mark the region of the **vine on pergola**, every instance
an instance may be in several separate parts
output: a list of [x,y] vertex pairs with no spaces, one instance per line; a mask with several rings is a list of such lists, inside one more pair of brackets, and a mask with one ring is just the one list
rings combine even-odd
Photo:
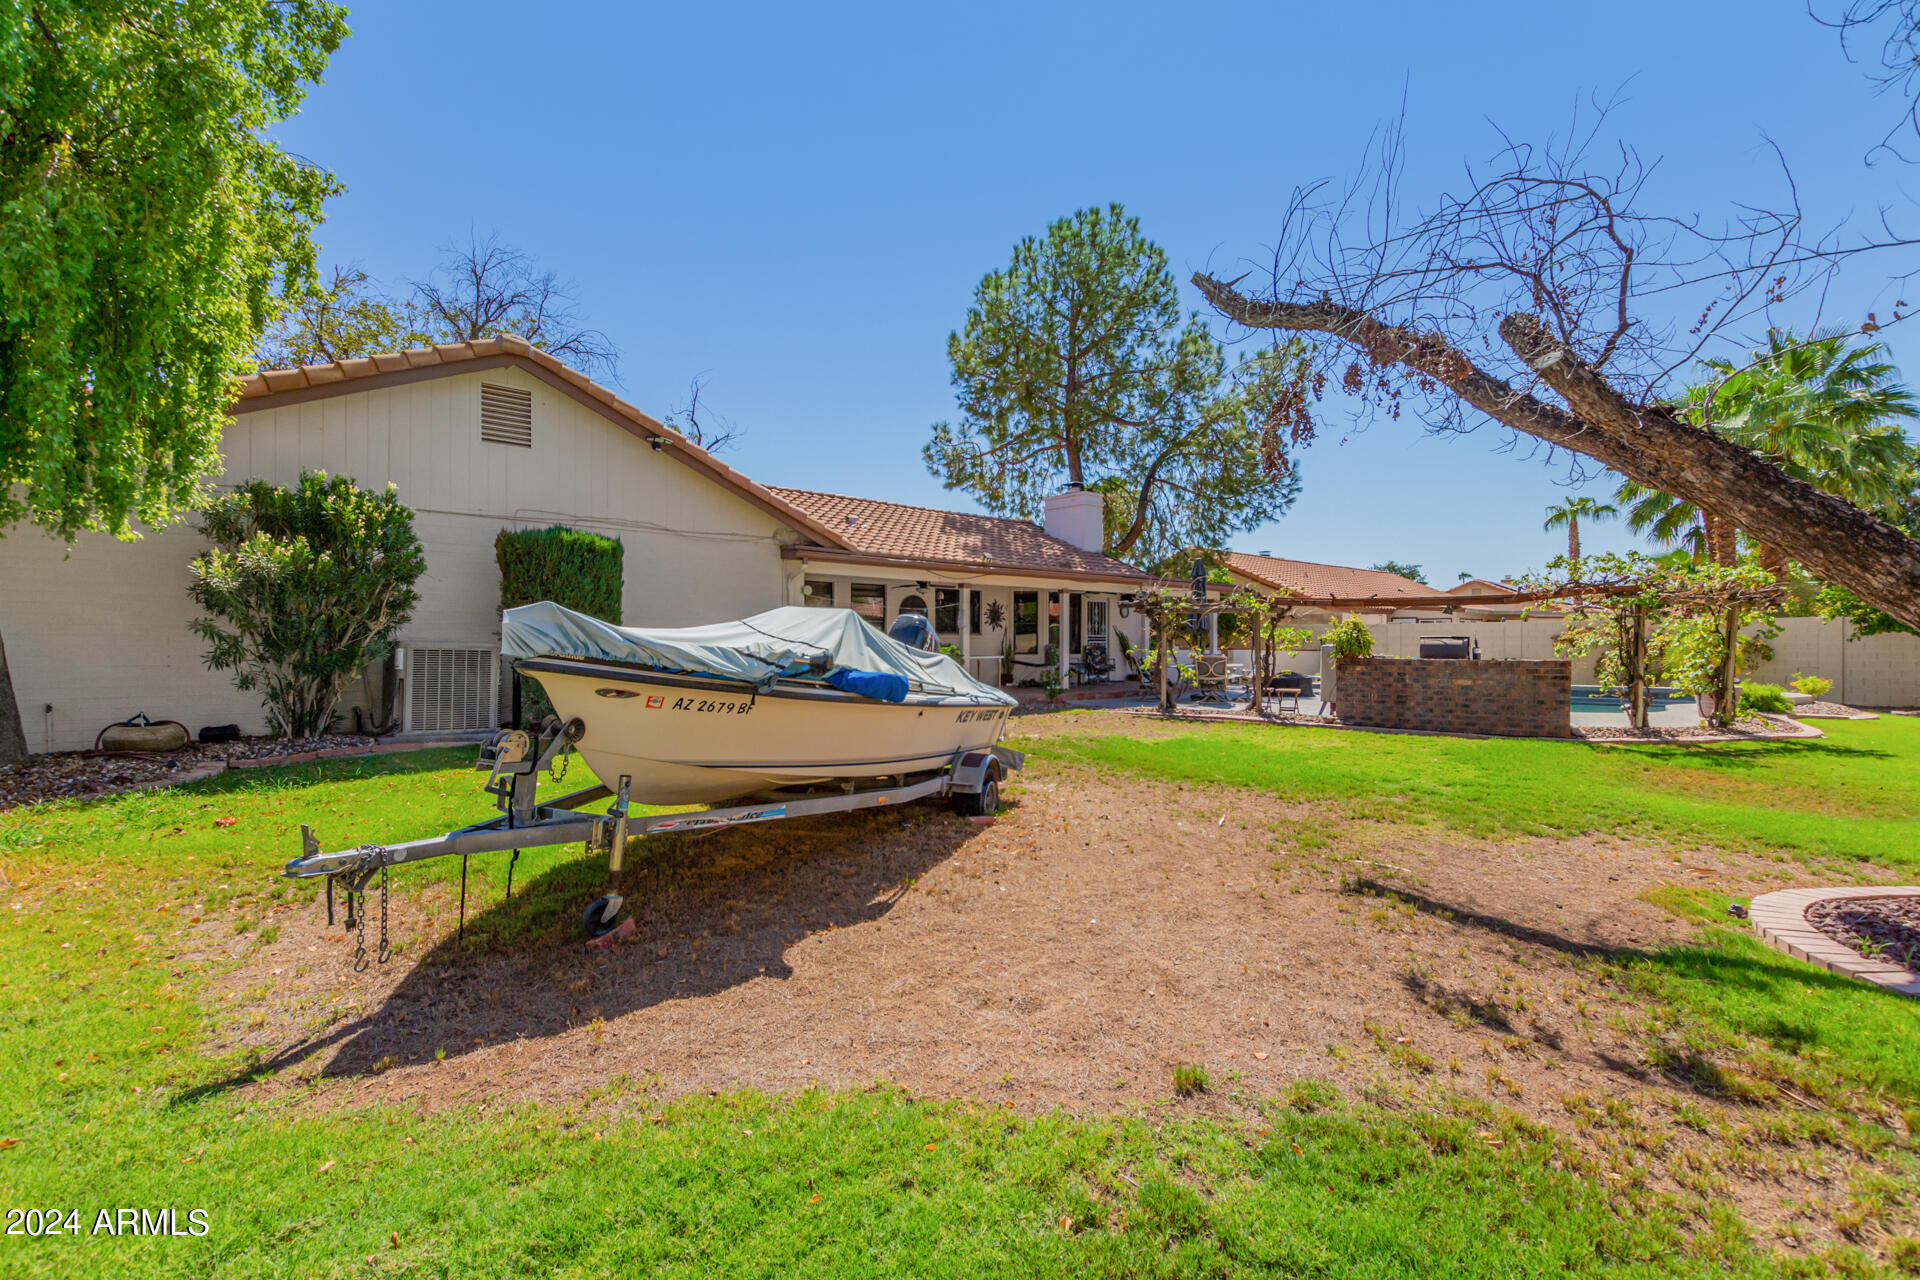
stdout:
[[[1539,593],[1564,611],[1567,621],[1555,643],[1556,651],[1568,657],[1596,654],[1598,682],[1623,688],[1630,722],[1637,729],[1647,728],[1649,675],[1656,653],[1682,658],[1686,667],[1677,683],[1687,691],[1712,698],[1711,719],[1728,726],[1738,718],[1736,687],[1742,644],[1741,629],[1758,616],[1772,613],[1784,591],[1767,571],[1751,565],[1697,564],[1676,568],[1634,551],[1625,555],[1605,554],[1582,558],[1579,579],[1556,582],[1550,577],[1523,583],[1524,590]],[[1549,570],[1572,568],[1564,556],[1549,562]]]
[[[1167,678],[1172,633],[1179,619],[1232,614],[1243,619],[1251,639],[1253,688],[1264,689],[1275,655],[1281,651],[1297,651],[1308,644],[1312,634],[1304,627],[1287,625],[1288,617],[1297,606],[1291,593],[1264,594],[1243,586],[1215,597],[1197,598],[1188,591],[1160,588],[1136,594],[1129,607],[1145,615],[1152,625],[1152,649],[1149,660],[1162,712],[1173,712],[1173,691]],[[1253,703],[1256,713],[1263,712],[1264,700],[1256,696]]]

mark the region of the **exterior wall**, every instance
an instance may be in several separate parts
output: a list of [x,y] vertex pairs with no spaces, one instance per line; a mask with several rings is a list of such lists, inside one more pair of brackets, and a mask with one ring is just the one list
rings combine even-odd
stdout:
[[1570,737],[1571,664],[1564,660],[1471,661],[1374,657],[1341,661],[1337,674],[1337,714],[1341,721],[1371,726],[1522,737]]
[[[401,635],[402,643],[498,646],[499,584],[492,543],[499,530],[567,523],[622,538],[626,571],[623,620],[632,625],[689,625],[744,616],[783,603],[789,588],[780,546],[799,537],[776,518],[519,368],[499,368],[318,399],[241,415],[225,432],[223,485],[254,477],[291,484],[305,468],[349,475],[364,487],[392,482],[415,514],[428,565],[413,620]],[[84,534],[70,549],[29,530],[0,539],[0,598],[8,602],[0,626],[31,749],[62,750],[89,747],[101,726],[139,712],[189,725],[236,722],[251,733],[266,727],[257,695],[234,691],[229,674],[205,670],[202,642],[187,629],[197,612],[186,595],[189,562],[207,544],[183,526],[130,543]],[[484,382],[533,392],[533,447],[484,443],[479,436],[479,386]]]

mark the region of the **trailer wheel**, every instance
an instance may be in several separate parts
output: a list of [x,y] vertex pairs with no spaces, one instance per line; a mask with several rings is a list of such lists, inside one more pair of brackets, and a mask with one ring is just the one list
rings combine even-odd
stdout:
[[999,806],[998,780],[990,776],[984,781],[979,792],[961,792],[955,794],[955,807],[962,816],[994,816]]
[[599,937],[611,931],[617,924],[618,909],[608,913],[609,896],[603,896],[594,900],[583,913],[581,920],[582,929],[590,937]]

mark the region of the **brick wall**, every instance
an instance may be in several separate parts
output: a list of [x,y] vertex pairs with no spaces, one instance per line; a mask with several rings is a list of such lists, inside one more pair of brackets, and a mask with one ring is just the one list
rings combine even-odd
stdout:
[[1341,660],[1336,680],[1337,712],[1340,721],[1371,726],[1523,737],[1570,737],[1571,662],[1564,660],[1463,660],[1368,658]]

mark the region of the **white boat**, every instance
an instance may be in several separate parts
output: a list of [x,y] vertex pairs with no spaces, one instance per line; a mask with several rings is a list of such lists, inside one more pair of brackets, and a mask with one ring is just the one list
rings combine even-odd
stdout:
[[790,607],[715,626],[669,629],[622,628],[545,603],[509,610],[503,616],[503,652],[523,675],[538,680],[561,719],[578,718],[586,727],[576,746],[600,780],[631,777],[633,799],[652,804],[709,803],[808,784],[906,775],[940,769],[963,750],[991,748],[1004,734],[1014,698],[974,679],[953,659],[894,641],[850,611]]

